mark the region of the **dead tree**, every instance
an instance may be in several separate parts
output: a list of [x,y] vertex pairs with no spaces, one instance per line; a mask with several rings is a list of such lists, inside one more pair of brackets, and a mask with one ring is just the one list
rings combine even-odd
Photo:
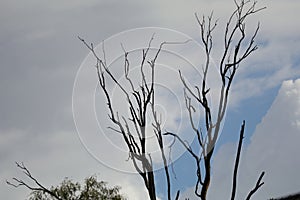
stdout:
[[[246,29],[246,19],[250,16],[260,11],[265,8],[256,8],[256,2],[241,0],[240,1],[234,0],[236,7],[226,23],[224,35],[224,49],[219,62],[219,75],[221,82],[216,116],[213,116],[212,109],[212,103],[209,99],[210,90],[207,79],[210,68],[212,64],[211,57],[213,46],[213,34],[218,22],[213,20],[213,14],[207,17],[200,18],[195,14],[200,30],[201,39],[205,52],[205,63],[203,69],[203,74],[200,86],[193,87],[189,85],[183,74],[179,71],[179,75],[184,88],[184,98],[189,117],[189,122],[191,126],[199,147],[201,149],[200,153],[196,153],[177,133],[166,132],[162,133],[162,120],[158,112],[155,107],[155,76],[156,62],[164,45],[177,43],[172,43],[164,42],[155,50],[155,54],[151,57],[150,52],[152,49],[151,44],[154,38],[151,38],[146,48],[142,50],[139,71],[140,81],[133,80],[130,73],[130,69],[129,52],[122,46],[124,53],[124,62],[123,66],[127,87],[122,84],[108,66],[106,62],[104,46],[102,59],[96,52],[93,44],[89,44],[83,39],[78,37],[90,51],[96,59],[96,70],[100,87],[106,99],[110,122],[114,125],[110,129],[118,133],[123,139],[127,147],[130,159],[135,169],[139,174],[143,180],[148,192],[148,195],[151,200],[156,200],[156,189],[152,158],[151,153],[147,150],[148,134],[146,127],[150,125],[155,136],[159,148],[164,169],[167,186],[167,199],[171,200],[172,193],[171,186],[171,180],[168,166],[169,164],[164,149],[164,144],[163,135],[172,136],[180,142],[194,159],[196,166],[196,174],[195,193],[201,200],[206,200],[211,178],[211,163],[217,141],[228,104],[229,92],[232,86],[233,81],[240,64],[254,52],[258,48],[255,43],[255,39],[259,30],[259,24],[252,35],[248,36]],[[126,99],[126,105],[129,111],[129,117],[121,113],[114,107],[109,89],[107,85],[108,80],[113,82]],[[231,199],[234,200],[237,187],[238,168],[244,133],[245,122],[242,123],[234,168],[231,196]],[[17,164],[19,168],[23,170],[25,174],[35,182],[39,187],[32,187],[20,179],[13,178],[18,184],[7,183],[16,187],[25,186],[32,190],[41,190],[55,197],[51,192],[41,185],[30,173],[24,165]],[[203,129],[196,124],[194,113],[199,106],[204,114],[204,127]],[[264,184],[262,180],[264,173],[263,171],[257,181],[254,187],[249,193],[245,200],[249,200],[256,191]],[[146,117],[150,114],[152,117],[152,122]],[[178,190],[175,199],[179,199],[179,192]],[[146,69],[150,70],[150,74],[146,73]]]
[[[175,133],[166,132],[165,135],[170,135],[176,138],[182,144],[195,160],[197,169],[196,174],[197,180],[195,186],[195,193],[201,200],[206,200],[208,190],[210,185],[211,177],[211,163],[217,139],[220,133],[220,127],[227,109],[229,94],[233,81],[240,64],[258,48],[255,41],[259,28],[259,22],[251,37],[246,31],[246,19],[250,16],[260,11],[265,8],[256,8],[256,2],[242,0],[240,1],[235,0],[235,9],[226,23],[224,35],[224,49],[219,62],[219,73],[221,81],[218,105],[216,116],[212,116],[212,103],[208,98],[210,91],[208,87],[207,80],[208,73],[211,66],[211,54],[213,47],[213,32],[217,25],[217,21],[214,21],[213,14],[207,17],[199,18],[197,14],[195,15],[200,28],[200,34],[202,43],[204,47],[206,57],[203,69],[202,85],[193,87],[189,85],[181,72],[179,71],[180,78],[184,87],[184,95],[187,109],[189,116],[190,124],[197,139],[197,144],[201,150],[199,154],[193,151],[191,147],[187,144]],[[244,130],[244,124],[243,122],[235,164],[232,187],[232,194],[231,199],[235,199],[235,193],[237,185],[237,173]],[[199,128],[195,121],[194,113],[198,105],[204,114],[204,119],[205,129]],[[246,199],[250,199],[253,193],[255,193],[262,185],[261,181],[265,172],[262,172],[254,189],[251,191]]]
[[[139,69],[140,81],[137,85],[130,76],[130,63],[128,58],[129,52],[128,53],[122,45],[124,53],[124,74],[129,87],[129,89],[122,85],[116,77],[107,66],[105,56],[104,46],[102,47],[104,57],[100,58],[95,51],[93,44],[89,45],[84,39],[79,38],[92,53],[96,59],[96,67],[99,84],[105,96],[109,113],[110,121],[116,126],[109,128],[122,135],[127,146],[130,158],[136,170],[142,178],[148,191],[148,194],[151,200],[156,200],[156,193],[155,180],[151,155],[147,149],[147,135],[149,135],[146,130],[147,125],[152,125],[158,146],[161,153],[161,158],[163,163],[167,187],[167,199],[171,200],[171,183],[168,165],[168,161],[164,149],[163,134],[161,128],[161,124],[162,120],[155,107],[155,69],[157,59],[164,45],[169,44],[179,44],[176,42],[165,42],[161,43],[155,54],[151,59],[148,52],[151,48],[151,44],[154,38],[153,35],[149,42],[148,47],[142,50],[142,57]],[[130,116],[126,117],[119,113],[113,106],[111,94],[106,85],[106,80],[108,77],[120,90],[126,98],[128,108]],[[152,122],[146,118],[149,112],[153,119]],[[145,73],[146,66],[151,71],[150,75]],[[176,200],[179,195],[179,191],[178,190]]]

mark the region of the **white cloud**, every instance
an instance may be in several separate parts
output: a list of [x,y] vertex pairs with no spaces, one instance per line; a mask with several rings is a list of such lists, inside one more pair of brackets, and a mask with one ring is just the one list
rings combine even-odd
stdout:
[[[299,120],[300,104],[300,79],[293,81],[292,80],[283,82],[280,90],[272,106],[260,124],[258,125],[254,134],[251,138],[251,142],[245,154],[243,166],[246,170],[245,174],[251,174],[255,177],[254,173],[262,170],[266,170],[265,185],[257,196],[261,198],[274,197],[291,193],[299,192],[300,188],[299,179],[300,178],[298,170],[300,166],[300,160],[298,155],[300,150],[299,146],[300,134]],[[246,181],[247,176],[240,177]]]
[[[291,80],[283,82],[278,94],[267,114],[256,128],[255,132],[251,138],[250,144],[244,147],[241,163],[239,170],[238,188],[237,199],[243,199],[252,188],[256,182],[259,175],[262,171],[266,172],[264,179],[265,184],[255,195],[254,199],[267,199],[274,197],[282,196],[300,191],[299,175],[300,161],[298,154],[300,150],[299,144],[300,138],[300,128],[299,124],[300,112],[300,79],[293,81]],[[229,198],[231,189],[232,173],[234,157],[236,150],[236,144],[223,144],[216,154],[213,165],[213,177],[209,194],[209,199],[225,199]],[[193,193],[191,190],[187,194]]]

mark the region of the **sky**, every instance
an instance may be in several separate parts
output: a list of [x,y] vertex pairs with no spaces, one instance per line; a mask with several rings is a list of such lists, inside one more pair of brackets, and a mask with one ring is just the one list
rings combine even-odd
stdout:
[[[127,49],[133,51],[132,61],[133,65],[137,63],[140,49],[146,47],[151,36],[155,32],[153,46],[157,48],[161,41],[182,41],[193,39],[187,45],[169,45],[162,54],[157,82],[158,90],[158,108],[162,114],[165,126],[170,130],[180,132],[190,143],[194,139],[193,135],[183,133],[189,128],[186,122],[187,117],[182,96],[182,87],[176,70],[181,69],[192,85],[196,83],[201,75],[201,49],[198,26],[193,13],[210,14],[212,9],[219,24],[215,34],[215,50],[212,57],[218,63],[218,53],[222,46],[224,23],[234,7],[233,1],[225,0],[149,1],[128,0],[124,1],[108,0],[41,1],[31,0],[26,1],[0,0],[0,96],[0,194],[2,199],[27,199],[29,192],[26,188],[15,188],[7,186],[5,181],[15,177],[26,178],[15,166],[16,161],[23,162],[45,186],[58,185],[66,176],[78,182],[93,174],[112,185],[122,186],[121,192],[130,199],[147,199],[146,191],[140,178],[134,171],[124,149],[124,144],[117,135],[107,129],[109,124],[105,102],[97,87],[97,78],[94,71],[92,58],[87,48],[77,39],[77,35],[97,45],[105,41],[106,55],[113,68],[122,62],[122,50],[120,43]],[[299,17],[300,1],[261,0],[257,5],[268,8],[251,18],[246,30],[253,31],[259,20],[261,28],[256,40],[260,48],[240,67],[233,86],[228,110],[213,162],[213,176],[208,198],[213,199],[222,199],[230,194],[233,160],[239,130],[242,120],[246,119],[246,132],[241,161],[237,199],[242,199],[254,185],[261,171],[265,171],[264,186],[255,194],[254,199],[265,199],[300,192],[299,175],[300,160],[298,156],[300,149],[298,142],[300,138],[300,61],[298,56],[300,52],[300,27],[296,25]],[[184,164],[193,161],[179,145],[173,156],[176,177],[174,187],[181,190],[181,198],[188,197],[193,200],[194,169]],[[121,111],[126,112],[117,91],[114,90],[114,105]],[[159,186],[158,195],[160,199],[164,199],[164,182],[158,178],[156,182]],[[214,89],[219,83],[213,75],[209,84]],[[120,79],[124,81],[120,69],[114,68]],[[155,159],[155,146],[149,145]]]

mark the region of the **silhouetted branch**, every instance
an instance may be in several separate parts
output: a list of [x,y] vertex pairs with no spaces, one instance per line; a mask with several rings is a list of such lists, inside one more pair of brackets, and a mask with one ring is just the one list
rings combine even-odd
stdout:
[[178,190],[175,197],[175,200],[179,200],[180,192],[179,190]]
[[246,198],[246,200],[250,200],[250,199],[255,192],[265,183],[263,182],[261,182],[263,177],[265,173],[264,170],[259,177],[254,188],[251,190]]
[[[171,135],[179,141],[196,161],[197,169],[197,179],[195,187],[195,193],[200,199],[205,200],[210,183],[211,175],[211,161],[214,151],[215,144],[220,133],[221,124],[228,106],[229,92],[233,81],[240,64],[258,48],[255,43],[255,39],[259,30],[259,24],[252,35],[248,36],[246,29],[246,19],[250,16],[266,8],[256,8],[257,1],[234,0],[236,7],[230,16],[225,26],[224,39],[224,49],[221,55],[219,66],[219,73],[221,81],[219,99],[216,116],[213,118],[211,111],[212,103],[209,99],[210,89],[207,85],[207,79],[211,62],[211,55],[213,48],[213,33],[216,28],[218,21],[213,19],[213,12],[207,17],[203,16],[202,19],[195,14],[200,30],[200,34],[205,53],[205,60],[203,70],[203,74],[200,86],[190,86],[180,70],[179,75],[184,88],[184,95],[188,112],[191,127],[198,141],[198,145],[201,151],[197,154],[176,134],[167,133],[166,135]],[[198,104],[204,113],[204,118],[205,130],[194,123],[194,119],[193,115],[196,111],[196,106],[192,106],[192,100]],[[242,145],[242,138],[240,138],[239,145],[234,168],[233,182],[232,199],[235,197],[237,173],[239,162],[240,153]],[[244,131],[243,125],[241,132]]]
[[[164,167],[167,185],[168,200],[171,200],[171,184],[167,158],[164,151],[164,144],[161,129],[161,119],[155,108],[155,74],[156,62],[164,45],[175,44],[183,44],[189,42],[189,40],[182,42],[162,42],[156,51],[153,57],[149,59],[149,54],[154,38],[154,34],[153,34],[146,48],[142,50],[142,55],[139,72],[140,78],[140,82],[136,84],[134,80],[130,76],[130,62],[128,57],[129,53],[125,48],[123,44],[121,44],[124,54],[124,72],[125,78],[130,87],[128,88],[117,80],[115,76],[106,65],[106,60],[99,57],[95,51],[92,44],[89,45],[85,40],[79,37],[85,46],[89,49],[96,59],[96,65],[98,81],[106,99],[109,112],[109,117],[111,121],[116,127],[108,127],[112,130],[121,134],[128,148],[129,154],[135,168],[142,178],[148,191],[149,196],[151,200],[155,200],[156,198],[153,165],[151,158],[151,154],[147,152],[147,136],[146,129],[147,125],[152,124],[154,134],[161,153],[161,157]],[[129,112],[129,117],[121,116],[112,104],[112,98],[106,85],[106,80],[107,76],[118,87],[126,99]],[[150,111],[153,118],[153,123],[148,122],[147,115]],[[147,66],[150,70],[150,74],[145,74],[145,69]],[[105,55],[104,47],[102,47],[103,55]]]
[[231,200],[234,200],[235,198],[236,191],[237,187],[237,179],[238,169],[240,157],[244,135],[245,123],[245,121],[243,121],[240,132],[239,141],[237,151],[236,157],[234,158],[236,158],[234,168],[233,178],[232,187]]
[[48,194],[53,197],[57,199],[58,200],[62,200],[57,194],[48,189],[44,186],[34,177],[32,175],[27,167],[25,167],[24,163],[19,164],[21,163],[16,162],[17,167],[22,170],[25,175],[32,181],[37,185],[35,186],[31,186],[27,183],[21,179],[15,178],[14,176],[13,180],[15,183],[7,181],[5,182],[9,185],[17,188],[23,186],[31,190],[32,191],[41,191]]

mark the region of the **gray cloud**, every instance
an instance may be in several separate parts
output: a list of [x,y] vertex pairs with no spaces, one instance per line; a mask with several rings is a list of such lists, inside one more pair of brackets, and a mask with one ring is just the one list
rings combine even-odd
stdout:
[[[145,191],[135,189],[135,185],[143,185],[136,175],[120,174],[99,164],[85,150],[79,140],[73,123],[71,103],[73,84],[77,70],[88,51],[77,39],[77,34],[91,41],[97,43],[121,31],[142,26],[158,26],[177,29],[198,39],[198,29],[193,15],[195,11],[209,13],[214,7],[217,17],[222,18],[232,7],[232,1],[190,1],[186,2],[174,1],[155,1],[147,3],[135,1],[74,1],[70,2],[64,1],[18,1],[1,1],[0,23],[1,27],[0,38],[0,94],[1,98],[0,111],[0,158],[1,162],[0,173],[1,180],[0,191],[3,198],[10,199],[23,199],[28,191],[21,189],[8,188],[3,181],[19,173],[13,166],[14,161],[24,161],[46,185],[57,184],[65,175],[80,180],[91,174],[100,172],[100,177],[114,184],[121,184],[126,192],[142,199]],[[289,66],[297,66],[295,59],[299,51],[298,45],[299,27],[289,25],[295,18],[293,10],[300,6],[293,1],[262,1],[261,4],[269,4],[266,14],[262,14],[258,17],[262,22],[262,41],[266,44],[250,63],[258,63],[255,73],[265,66],[276,66],[272,74],[278,74],[267,79],[268,74],[257,81],[244,75],[247,71],[241,71],[240,83],[236,88],[237,95],[233,103],[238,104],[245,96],[249,98],[280,84],[285,79],[300,75],[295,67],[289,69]],[[261,89],[248,92],[258,84]],[[239,89],[246,85],[250,89],[244,90]],[[279,29],[278,22],[282,25]],[[222,31],[223,26],[218,33]]]

